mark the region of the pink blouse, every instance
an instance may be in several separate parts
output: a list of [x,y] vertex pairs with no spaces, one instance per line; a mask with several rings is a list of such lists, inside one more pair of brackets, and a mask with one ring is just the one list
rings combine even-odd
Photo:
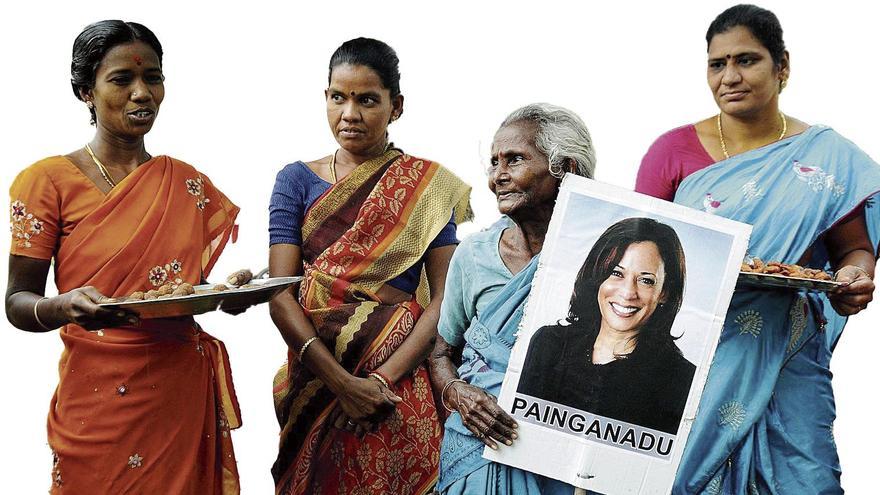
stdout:
[[699,139],[694,124],[688,124],[669,131],[658,138],[650,147],[643,158],[637,175],[635,191],[666,200],[672,201],[681,182],[689,175],[715,163],[714,159],[706,151]]

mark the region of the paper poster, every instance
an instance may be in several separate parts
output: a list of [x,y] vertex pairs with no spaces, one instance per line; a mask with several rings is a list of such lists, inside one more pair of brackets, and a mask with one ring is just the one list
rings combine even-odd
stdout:
[[751,226],[569,174],[562,185],[498,403],[521,425],[514,446],[484,451],[485,457],[601,493],[668,494],[696,411],[748,242]]

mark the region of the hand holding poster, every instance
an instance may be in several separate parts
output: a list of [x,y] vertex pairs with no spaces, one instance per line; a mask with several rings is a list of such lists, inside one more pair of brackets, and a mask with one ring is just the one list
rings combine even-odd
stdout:
[[540,263],[498,402],[519,424],[518,439],[512,447],[484,451],[485,457],[602,493],[668,494],[693,420],[752,227],[569,174],[564,180],[549,228]]

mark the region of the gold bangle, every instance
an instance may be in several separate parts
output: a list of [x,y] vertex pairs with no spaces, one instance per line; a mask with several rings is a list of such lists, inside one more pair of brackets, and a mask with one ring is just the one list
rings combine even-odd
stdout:
[[44,296],[35,302],[33,309],[33,313],[36,323],[46,331],[51,331],[55,329],[49,327],[43,323],[39,317],[38,312],[38,307],[39,303],[49,298]]
[[444,386],[441,392],[441,402],[443,406],[449,413],[456,412],[456,410],[448,406],[445,399],[445,394],[448,388],[454,383],[459,382],[464,383],[468,383],[464,380],[459,378],[455,378],[448,381]]
[[380,372],[376,371],[372,371],[366,376],[376,378],[383,385],[388,389],[391,390],[391,385],[390,387],[389,382]]
[[306,340],[306,341],[301,347],[299,351],[299,361],[302,362],[305,353],[308,348],[313,342],[319,338],[317,335]]

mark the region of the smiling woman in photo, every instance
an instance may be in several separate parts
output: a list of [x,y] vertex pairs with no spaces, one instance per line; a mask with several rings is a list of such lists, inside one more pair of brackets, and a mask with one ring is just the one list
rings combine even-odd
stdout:
[[613,419],[674,434],[677,430],[686,403],[695,366],[686,360],[676,345],[671,329],[682,303],[686,274],[684,254],[676,232],[669,226],[648,218],[628,218],[613,225],[599,237],[586,259],[576,279],[568,316],[563,323],[539,328],[531,339],[517,391],[535,397]]

